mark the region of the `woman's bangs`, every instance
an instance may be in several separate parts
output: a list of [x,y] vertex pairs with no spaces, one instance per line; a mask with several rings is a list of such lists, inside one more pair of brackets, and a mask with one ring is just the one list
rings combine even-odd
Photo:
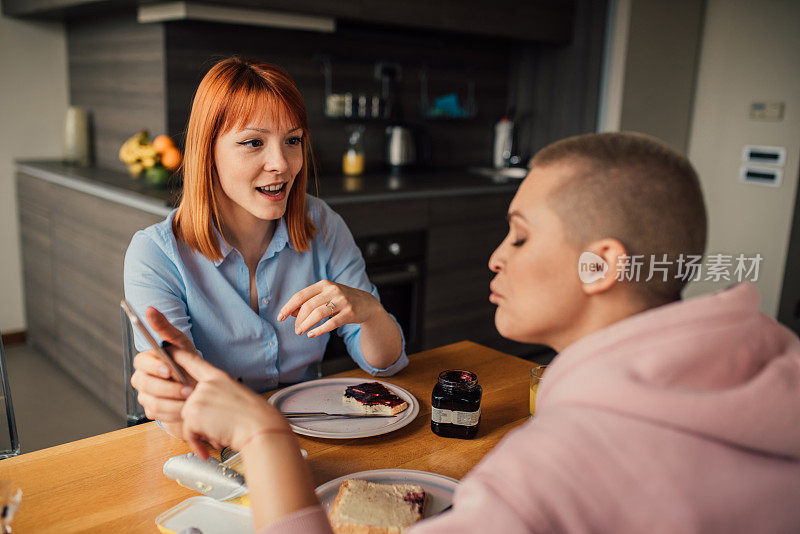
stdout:
[[226,108],[224,112],[223,128],[222,132],[227,132],[234,128],[241,129],[253,125],[267,123],[272,125],[280,131],[284,131],[296,127],[304,127],[300,120],[282,97],[271,90],[248,87],[234,92],[226,104]]

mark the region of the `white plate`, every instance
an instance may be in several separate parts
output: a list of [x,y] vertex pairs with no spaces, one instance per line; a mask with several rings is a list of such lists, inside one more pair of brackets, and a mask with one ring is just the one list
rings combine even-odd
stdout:
[[439,474],[422,471],[402,469],[381,469],[359,472],[344,476],[325,483],[316,488],[316,493],[327,515],[330,511],[341,484],[345,479],[356,478],[378,483],[404,483],[421,485],[426,491],[428,495],[428,501],[426,505],[424,517],[429,517],[438,513],[451,505],[454,492],[458,484],[458,480]]
[[[382,384],[405,401],[409,405],[406,409],[393,417],[355,418],[302,418],[290,419],[291,427],[296,433],[312,437],[339,439],[346,439],[376,436],[394,431],[407,425],[415,418],[419,411],[419,403],[416,398],[403,388],[381,381],[376,381]],[[283,412],[296,411],[322,411],[336,413],[358,413],[350,407],[343,404],[342,400],[346,387],[374,380],[367,380],[355,378],[327,378],[300,383],[286,388],[270,397],[269,402]]]

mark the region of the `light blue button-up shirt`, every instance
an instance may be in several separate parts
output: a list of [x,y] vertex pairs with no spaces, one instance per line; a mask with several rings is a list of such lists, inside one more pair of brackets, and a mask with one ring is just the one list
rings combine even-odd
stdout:
[[[343,219],[321,200],[307,196],[308,212],[319,229],[306,252],[297,252],[291,244],[284,218],[279,219],[272,240],[257,266],[256,277],[259,312],[255,313],[250,306],[250,282],[248,269],[241,254],[216,233],[223,257],[221,261],[212,261],[176,238],[172,230],[175,210],[163,221],[136,233],[127,250],[124,267],[124,286],[126,298],[141,317],[148,306],[153,306],[164,314],[170,322],[188,336],[205,359],[256,391],[274,389],[279,383],[292,383],[315,378],[315,363],[321,361],[330,334],[312,338],[295,334],[293,316],[279,323],[276,314],[294,293],[323,279],[329,280],[366,291],[379,298],[377,290],[367,277],[363,257]],[[389,376],[408,364],[404,348],[397,362],[382,370],[367,363],[360,349],[360,324],[348,324],[337,329],[354,361],[367,372],[376,376]],[[140,351],[150,348],[139,332],[134,332],[135,347]]]

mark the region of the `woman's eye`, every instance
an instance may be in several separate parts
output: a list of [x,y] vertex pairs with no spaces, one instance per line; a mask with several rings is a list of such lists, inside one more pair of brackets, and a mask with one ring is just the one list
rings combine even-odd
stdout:
[[294,136],[287,139],[287,143],[294,146],[301,145],[302,141],[302,137],[296,136]]
[[525,237],[520,239],[518,239],[512,242],[512,246],[517,247],[519,247],[523,245],[526,241]]
[[247,146],[252,148],[256,148],[262,146],[263,146],[263,142],[259,139],[253,139],[245,141],[237,143],[240,145],[245,146]]

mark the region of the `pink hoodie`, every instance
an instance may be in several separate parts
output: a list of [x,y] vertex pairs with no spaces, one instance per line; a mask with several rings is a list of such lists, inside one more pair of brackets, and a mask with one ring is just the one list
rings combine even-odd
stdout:
[[[570,345],[549,366],[537,395],[537,417],[507,435],[463,480],[457,490],[452,511],[423,522],[411,529],[411,534],[479,532],[514,533],[528,532],[701,533],[800,533],[800,341],[792,332],[759,312],[759,294],[751,284],[741,284],[724,291],[652,309],[613,324]],[[294,514],[263,532],[331,532],[320,507],[313,507]]]

